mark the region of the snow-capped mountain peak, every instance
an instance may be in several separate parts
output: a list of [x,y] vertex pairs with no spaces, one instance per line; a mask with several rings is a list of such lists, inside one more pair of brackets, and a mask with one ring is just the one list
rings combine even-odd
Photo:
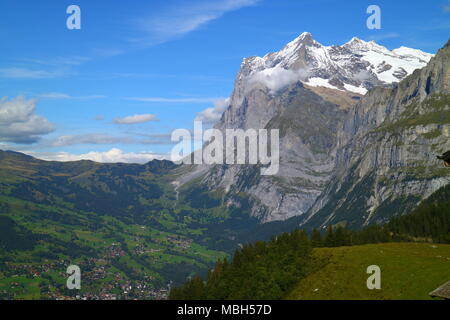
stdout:
[[413,59],[418,58],[425,62],[429,61],[433,55],[422,51],[417,49],[407,48],[409,47],[407,47],[402,46],[398,48],[391,51],[398,55],[406,57],[409,57]]
[[366,41],[362,40],[357,37],[353,37],[351,40],[344,44],[344,45],[351,46],[356,46],[358,45],[367,43]]
[[383,46],[382,46],[378,44],[374,41],[373,40],[369,41],[365,41],[356,37],[353,37],[350,41],[344,44],[343,46],[347,48],[352,49],[355,51],[368,51],[372,50],[385,52],[389,52],[389,50]]
[[318,86],[364,94],[374,86],[388,86],[403,79],[417,69],[425,66],[434,55],[416,49],[408,48],[403,46],[392,51],[374,41],[367,41],[354,37],[344,45],[325,46],[316,41],[309,32],[304,32],[278,52],[270,53],[262,57],[255,57],[244,59],[240,77],[248,79],[250,84],[257,82],[265,84],[268,88],[275,91],[288,84],[297,81],[301,81],[310,86]]
[[313,39],[312,34],[308,32],[304,32],[298,37],[297,38],[298,40],[311,39]]

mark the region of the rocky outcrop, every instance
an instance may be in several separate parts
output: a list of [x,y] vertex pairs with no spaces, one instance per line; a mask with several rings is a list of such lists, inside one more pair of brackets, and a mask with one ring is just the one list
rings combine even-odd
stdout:
[[[194,182],[214,191],[220,190],[224,204],[238,206],[243,196],[251,206],[251,214],[264,222],[287,219],[294,216],[305,216],[304,224],[319,225],[331,222],[346,222],[351,225],[360,225],[378,221],[386,216],[379,210],[393,211],[382,206],[392,203],[396,204],[404,195],[408,197],[401,206],[401,213],[424,197],[415,198],[420,194],[426,195],[446,181],[443,177],[432,179],[417,177],[420,181],[428,180],[419,185],[414,182],[387,187],[382,185],[386,180],[410,181],[417,172],[403,176],[404,172],[395,168],[409,167],[413,155],[424,163],[434,156],[434,150],[424,146],[419,153],[409,148],[416,143],[431,143],[442,144],[447,127],[443,124],[426,123],[416,127],[400,129],[402,137],[397,138],[398,133],[386,134],[390,124],[408,118],[415,102],[421,111],[432,92],[437,94],[447,83],[438,67],[430,67],[433,76],[417,71],[398,85],[394,81],[403,78],[417,67],[425,66],[432,55],[404,47],[391,51],[373,42],[366,42],[355,38],[342,46],[321,46],[309,33],[304,33],[280,51],[263,56],[244,59],[235,82],[235,88],[228,107],[215,127],[221,130],[238,128],[243,129],[275,128],[280,130],[280,170],[275,176],[260,176],[258,166],[228,165],[202,166],[189,166],[175,183],[181,190],[183,185]],[[358,202],[358,211],[352,210],[353,217],[333,219],[335,213],[331,207],[337,205],[344,212],[347,207],[339,205],[345,202],[348,196],[349,201]],[[428,66],[439,65],[440,58],[434,58]],[[361,186],[369,189],[358,195]],[[370,92],[362,98],[365,91],[372,88]]]
[[315,226],[325,226],[329,224],[345,224],[352,227],[384,222],[394,215],[405,213],[436,190],[450,182],[450,171],[436,159],[436,155],[450,149],[450,47],[448,43],[430,62],[425,68],[416,71],[392,89],[384,88],[377,88],[369,92],[362,101],[352,108],[340,131],[337,150],[335,172],[330,183],[309,211],[303,225]]
[[323,190],[331,177],[334,165],[334,155],[337,142],[337,130],[346,115],[346,111],[342,109],[336,104],[330,102],[305,87],[300,81],[273,94],[265,87],[254,88],[241,97],[237,89],[231,100],[231,105],[224,114],[221,122],[215,127],[222,130],[237,128],[245,129],[254,128],[279,129],[280,135],[280,164],[278,174],[270,176],[264,176],[260,174],[259,166],[247,165],[235,165],[195,166],[180,178],[177,182],[186,183],[201,177],[199,183],[212,190],[223,189],[223,199],[226,205],[236,204],[236,196],[244,194],[249,198],[252,204],[251,214],[266,222],[276,220],[283,220],[306,212]]

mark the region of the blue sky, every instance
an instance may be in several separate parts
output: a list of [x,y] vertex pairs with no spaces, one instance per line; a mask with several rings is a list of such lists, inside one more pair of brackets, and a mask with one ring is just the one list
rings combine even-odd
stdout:
[[[449,0],[416,1],[346,0],[273,0],[131,1],[91,0],[51,1],[2,0],[0,7],[0,97],[4,97],[0,102],[0,149],[18,150],[49,159],[76,159],[78,155],[104,161],[143,161],[170,151],[172,145],[168,143],[170,132],[177,128],[192,128],[192,122],[204,109],[215,108],[221,110],[224,101],[232,92],[234,79],[243,58],[278,50],[304,31],[311,32],[316,40],[326,45],[343,44],[355,36],[367,40],[373,40],[391,49],[406,46],[434,53],[448,40],[450,32],[450,4]],[[366,26],[366,8],[372,4],[380,6],[382,13],[382,30],[369,30]],[[81,30],[68,30],[66,26],[67,6],[75,4],[81,8]]]

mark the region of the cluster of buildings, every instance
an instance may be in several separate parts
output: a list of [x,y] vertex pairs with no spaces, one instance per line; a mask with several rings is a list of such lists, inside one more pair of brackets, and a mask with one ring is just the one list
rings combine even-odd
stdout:
[[[119,243],[113,243],[104,249],[101,255],[96,257],[86,257],[81,261],[76,262],[63,260],[42,263],[22,264],[6,262],[7,270],[2,270],[3,276],[10,278],[21,276],[38,281],[42,299],[69,300],[77,299],[82,300],[107,300],[130,299],[167,299],[169,292],[169,287],[161,287],[156,285],[156,279],[150,275],[142,275],[139,279],[125,275],[126,271],[115,272],[111,270],[111,266],[117,265],[118,262],[123,264],[121,258],[127,255],[126,249]],[[65,272],[70,264],[77,264],[81,270],[81,290],[68,290],[65,282],[70,275]],[[5,290],[0,291],[0,299],[14,299],[23,295],[28,289],[16,281],[11,281],[10,286]],[[185,250],[192,246],[194,240],[175,236],[169,236],[162,240],[156,240],[158,243]],[[137,256],[163,252],[163,248],[149,248],[143,243],[136,239],[137,243],[131,253]],[[125,270],[129,267],[125,264]]]

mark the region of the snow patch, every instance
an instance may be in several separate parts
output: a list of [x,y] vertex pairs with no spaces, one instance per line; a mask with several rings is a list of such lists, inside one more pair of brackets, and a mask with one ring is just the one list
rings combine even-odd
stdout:
[[305,83],[310,86],[317,87],[324,87],[332,89],[341,90],[336,87],[332,85],[328,82],[328,79],[318,78],[320,77],[313,77],[315,78],[311,78],[306,82]]
[[350,84],[344,84],[344,88],[348,91],[354,92],[359,94],[364,95],[366,94],[368,90],[365,88],[360,86],[358,87],[354,86]]

